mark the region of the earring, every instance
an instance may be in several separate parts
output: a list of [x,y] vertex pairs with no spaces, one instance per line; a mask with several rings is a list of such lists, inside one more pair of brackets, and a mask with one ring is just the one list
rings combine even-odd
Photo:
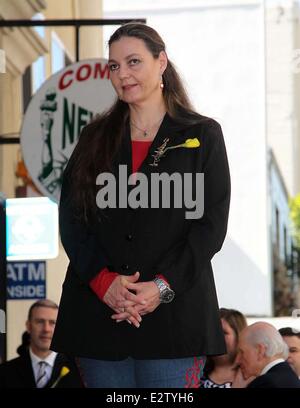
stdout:
[[161,74],[161,78],[160,87],[162,90],[164,87],[163,78]]

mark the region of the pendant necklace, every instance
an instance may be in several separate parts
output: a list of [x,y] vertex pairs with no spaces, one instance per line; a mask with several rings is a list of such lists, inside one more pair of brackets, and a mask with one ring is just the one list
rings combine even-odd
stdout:
[[150,130],[155,127],[160,125],[165,115],[164,113],[164,116],[156,123],[149,128],[148,127],[148,131],[147,129],[143,129],[139,127],[132,121],[130,121],[131,125],[135,127],[135,128],[141,132],[142,132],[143,136],[146,137],[150,135]]

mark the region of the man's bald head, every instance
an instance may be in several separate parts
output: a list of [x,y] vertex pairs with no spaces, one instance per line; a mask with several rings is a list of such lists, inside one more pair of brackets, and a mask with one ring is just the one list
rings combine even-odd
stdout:
[[282,358],[286,359],[288,354],[288,349],[280,334],[276,328],[272,325],[268,323],[264,322],[257,322],[247,327],[242,331],[241,336],[248,344],[254,347],[262,344],[265,348],[265,353],[266,357],[273,357]]
[[281,336],[274,326],[268,323],[262,322],[257,322],[245,328],[241,333],[239,343],[239,353],[237,361],[240,364],[245,380],[251,376],[258,376],[266,365],[279,358],[283,358],[286,359],[288,354],[288,348]]

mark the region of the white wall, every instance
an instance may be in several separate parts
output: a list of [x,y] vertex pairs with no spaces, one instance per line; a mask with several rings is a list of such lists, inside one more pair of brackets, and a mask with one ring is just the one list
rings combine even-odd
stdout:
[[[154,27],[161,34],[167,45],[167,52],[183,76],[192,99],[198,111],[219,121],[223,128],[230,163],[232,182],[232,199],[228,235],[222,251],[214,259],[215,275],[220,306],[234,307],[249,315],[268,315],[272,314],[270,262],[270,221],[268,211],[267,186],[267,163],[265,121],[264,15],[263,1],[259,0],[197,0],[191,1],[167,0],[163,2],[155,0],[103,0],[104,17],[146,18],[148,24]],[[106,27],[104,37],[106,41],[115,27]]]
[[297,4],[295,0],[267,0],[266,19],[266,34],[267,80],[266,84],[267,96],[267,116],[268,142],[274,153],[285,182],[289,195],[296,195],[300,190],[300,165],[299,160],[300,150],[299,107],[299,91],[300,87],[299,56],[300,41],[299,36],[299,3]]

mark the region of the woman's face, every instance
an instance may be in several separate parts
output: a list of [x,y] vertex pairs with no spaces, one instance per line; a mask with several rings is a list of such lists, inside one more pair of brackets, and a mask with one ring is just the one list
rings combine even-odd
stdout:
[[229,359],[233,362],[235,359],[237,352],[237,341],[236,336],[234,331],[225,319],[221,319],[222,326],[225,339],[226,346]]
[[130,104],[139,104],[151,99],[155,99],[162,94],[160,86],[161,80],[161,76],[167,64],[167,57],[163,51],[156,60],[147,48],[143,40],[132,37],[122,37],[121,39],[112,43],[109,52],[109,58],[110,76],[112,84],[121,100]]

